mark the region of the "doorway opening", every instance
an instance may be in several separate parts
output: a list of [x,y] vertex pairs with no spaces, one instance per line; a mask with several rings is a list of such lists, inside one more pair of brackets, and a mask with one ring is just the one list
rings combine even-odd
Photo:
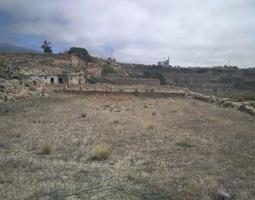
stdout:
[[53,84],[54,84],[54,78],[50,78],[50,83]]
[[63,78],[59,77],[58,80],[59,84],[63,84]]

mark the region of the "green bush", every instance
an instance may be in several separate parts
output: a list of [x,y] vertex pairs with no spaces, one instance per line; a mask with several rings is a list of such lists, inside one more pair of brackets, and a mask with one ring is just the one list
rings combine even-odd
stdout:
[[87,83],[94,84],[98,82],[98,79],[93,76],[89,76],[91,77],[87,77],[86,80]]
[[242,94],[236,95],[234,95],[230,97],[231,100],[236,102],[249,101],[255,101],[255,92],[247,92]]
[[80,58],[86,60],[84,61],[91,62],[93,60],[91,56],[90,56],[88,52],[85,48],[75,47],[71,47],[69,51],[67,52],[70,54],[72,54]]
[[118,72],[111,66],[109,65],[104,65],[102,71],[102,75],[114,74]]
[[144,71],[143,76],[145,78],[151,78],[158,79],[160,80],[160,84],[163,85],[167,85],[167,82],[163,74],[160,72],[156,70],[153,70],[149,71]]

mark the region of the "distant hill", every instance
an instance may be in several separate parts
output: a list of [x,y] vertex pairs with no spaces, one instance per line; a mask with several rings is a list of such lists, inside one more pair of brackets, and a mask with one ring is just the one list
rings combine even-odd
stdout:
[[13,44],[5,42],[1,43],[0,44],[0,53],[28,53],[32,52],[37,53],[40,52],[32,49],[24,48],[26,47],[17,46]]

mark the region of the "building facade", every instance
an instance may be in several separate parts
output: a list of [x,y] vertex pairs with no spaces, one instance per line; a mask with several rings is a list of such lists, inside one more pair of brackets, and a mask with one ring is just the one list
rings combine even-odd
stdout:
[[44,83],[47,85],[79,85],[85,84],[85,77],[83,73],[72,73],[68,74],[56,74],[52,75],[42,74],[36,74],[30,75],[30,79],[36,82],[37,81],[39,81]]
[[168,56],[168,59],[164,61],[159,61],[158,64],[159,67],[170,67],[170,60]]

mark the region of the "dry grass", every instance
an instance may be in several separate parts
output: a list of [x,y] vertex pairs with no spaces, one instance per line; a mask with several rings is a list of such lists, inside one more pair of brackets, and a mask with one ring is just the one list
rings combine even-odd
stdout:
[[91,155],[90,159],[93,161],[96,160],[94,161],[107,160],[109,158],[112,153],[112,147],[110,145],[106,144],[99,144],[97,145],[93,148],[93,149],[91,153]]
[[96,99],[106,101],[111,101],[115,102],[128,101],[132,99],[133,98],[127,95],[109,95],[105,96],[101,95],[100,96],[96,96]]
[[[252,116],[230,108],[220,108],[214,105],[187,99],[154,99],[130,97],[128,101],[119,101],[115,98],[103,97],[90,97],[66,95],[57,95],[53,97],[20,102],[14,102],[5,106],[10,112],[0,111],[0,199],[10,200],[37,199],[188,199],[213,199],[220,189],[232,194],[235,199],[252,199],[254,195],[255,181],[255,157],[254,140],[255,120]],[[43,155],[39,154],[44,150],[43,144],[51,148]],[[10,137],[10,135],[19,133],[22,137]],[[90,162],[93,157],[101,162]],[[82,113],[86,113],[86,118],[81,117]],[[143,109],[143,105],[149,105],[147,109]],[[156,111],[156,115],[151,114]]]
[[189,148],[193,147],[193,145],[191,145],[190,140],[189,142],[188,138],[182,137],[178,137],[176,140],[175,144],[178,146],[182,147]]
[[51,146],[48,144],[43,144],[40,148],[40,153],[45,155],[49,155],[51,152]]
[[154,129],[155,127],[155,125],[151,123],[147,125],[147,128],[150,129]]
[[119,120],[116,119],[111,122],[114,124],[119,124],[120,123]]

